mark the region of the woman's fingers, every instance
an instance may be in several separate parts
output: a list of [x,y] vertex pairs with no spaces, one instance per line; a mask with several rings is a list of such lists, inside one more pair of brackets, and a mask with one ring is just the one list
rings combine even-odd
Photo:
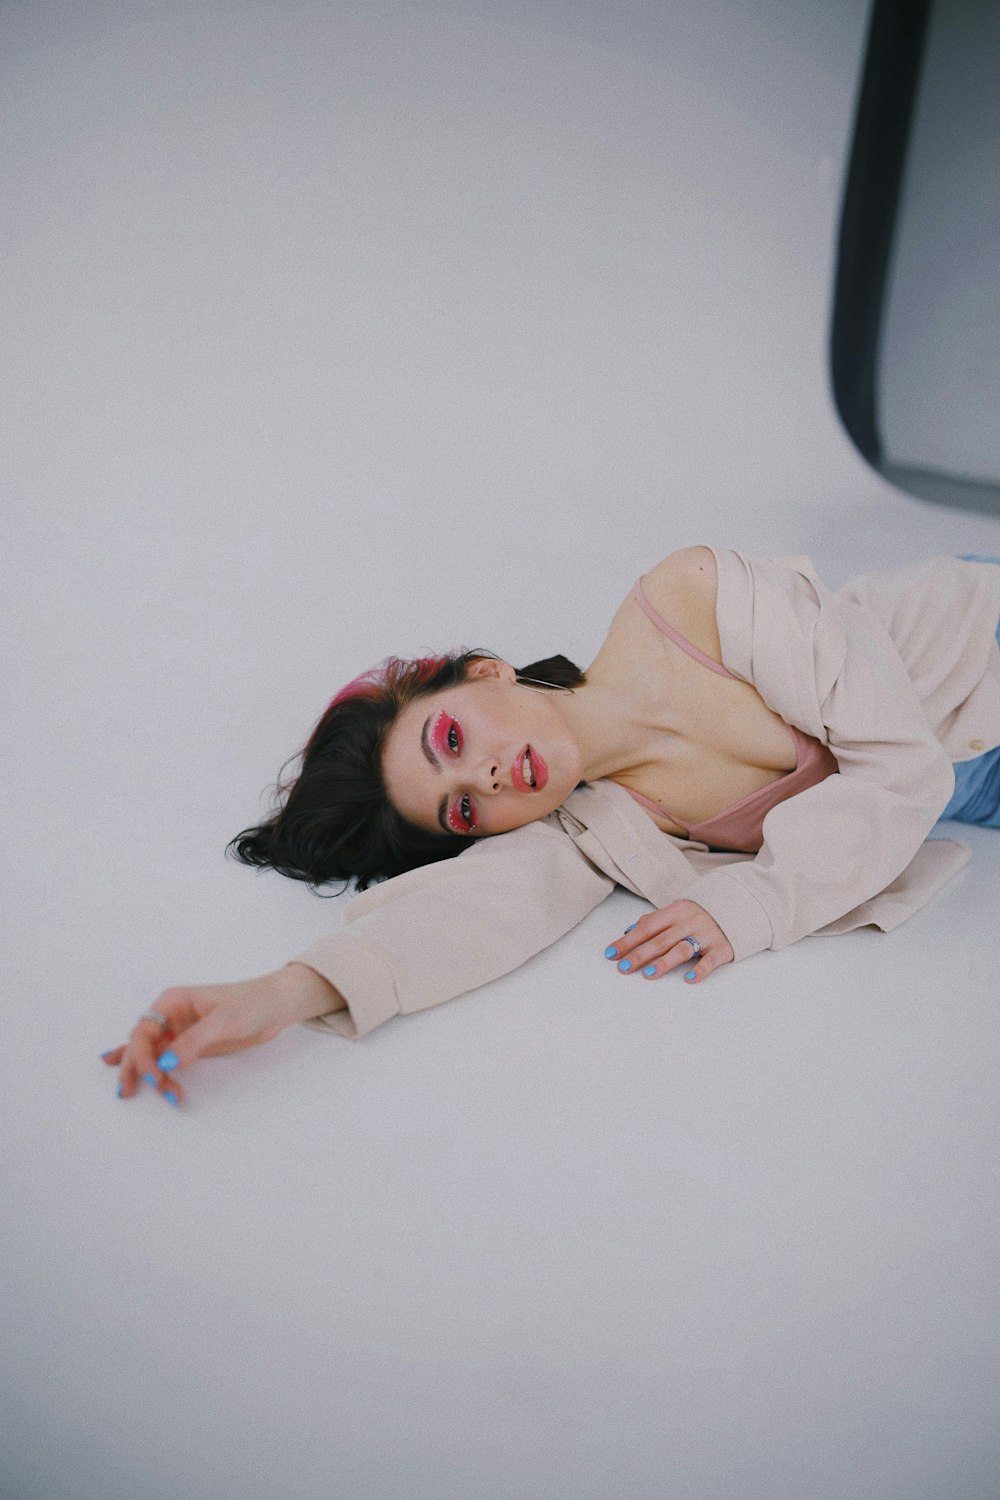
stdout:
[[162,1078],[157,1087],[157,1092],[162,1095],[166,1102],[172,1105],[178,1105],[183,1102],[186,1096],[183,1086],[171,1073]]
[[117,1090],[119,1097],[130,1098],[147,1088],[161,1094],[169,1104],[179,1104],[185,1097],[184,1089],[170,1074],[154,1063],[145,1068],[125,1049],[115,1049],[123,1054],[121,1059],[119,1079]]
[[155,1089],[173,1104],[186,1097],[177,1073],[198,1059],[234,1052],[272,1039],[298,1015],[294,983],[289,978],[286,968],[251,980],[218,985],[179,988],[163,992],[155,1003],[155,1010],[168,1024],[166,1030],[153,1015],[144,1015],[134,1026],[127,1045],[102,1054],[107,1064],[120,1067],[119,1096],[131,1098],[145,1086]]
[[119,1093],[122,1097],[131,1098],[147,1083],[157,1088],[159,1080],[155,1072],[155,1050],[153,1040],[154,1027],[156,1036],[162,1035],[161,1029],[155,1021],[145,1021],[134,1028],[121,1060],[119,1083]]
[[699,955],[685,938],[671,943],[667,950],[658,957],[652,956],[642,966],[643,975],[648,978],[656,978],[677,968],[682,968],[685,982],[695,983],[705,978],[727,960],[718,957],[713,947],[703,948]]
[[[616,959],[618,970],[627,974],[640,973],[647,979],[657,978],[683,965],[684,980],[691,984],[698,983],[716,969],[734,960],[733,949],[721,929],[711,916],[694,902],[680,901],[643,916],[605,951],[606,957]],[[700,948],[700,954],[692,942],[686,941],[690,936]]]
[[190,1023],[193,1012],[185,990],[164,991],[158,998],[155,1007],[168,1023],[167,1030],[152,1015],[143,1015],[135,1025],[125,1046],[112,1049],[101,1055],[108,1066],[118,1066],[120,1070],[117,1091],[120,1097],[131,1098],[146,1086],[165,1094],[168,1090],[175,1097],[167,1102],[180,1102],[183,1091],[171,1085],[168,1072],[160,1067],[159,1058],[174,1042],[175,1032]]
[[181,1031],[166,1045],[159,1050],[156,1064],[168,1080],[176,1080],[176,1069],[188,1066],[201,1057],[223,1054],[235,1049],[230,1034],[232,1028],[229,1017],[223,1008],[219,1007],[212,1009],[198,1021]]
[[134,1096],[140,1086],[141,1076],[126,1050],[121,1065],[117,1090],[119,1097],[129,1098]]

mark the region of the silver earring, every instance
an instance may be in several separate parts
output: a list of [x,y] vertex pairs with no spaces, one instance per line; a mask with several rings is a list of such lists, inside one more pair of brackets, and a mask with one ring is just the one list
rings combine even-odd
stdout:
[[535,690],[540,690],[544,688],[549,688],[573,694],[575,690],[565,685],[549,683],[542,680],[526,677],[520,674],[516,674],[516,681],[519,685],[523,685]]

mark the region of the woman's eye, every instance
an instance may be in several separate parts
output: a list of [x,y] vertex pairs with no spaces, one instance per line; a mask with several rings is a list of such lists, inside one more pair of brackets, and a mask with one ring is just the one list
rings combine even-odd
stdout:
[[452,752],[457,754],[461,746],[461,742],[458,729],[456,723],[451,723],[447,733],[447,743]]
[[460,799],[459,806],[459,810],[460,816],[468,831],[472,829],[472,808],[470,795],[466,794]]

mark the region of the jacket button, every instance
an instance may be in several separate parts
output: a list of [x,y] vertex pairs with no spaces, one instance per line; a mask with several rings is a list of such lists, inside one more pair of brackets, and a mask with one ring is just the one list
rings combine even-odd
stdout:
[[969,742],[970,748],[979,753],[985,749],[985,742],[980,739],[974,739]]

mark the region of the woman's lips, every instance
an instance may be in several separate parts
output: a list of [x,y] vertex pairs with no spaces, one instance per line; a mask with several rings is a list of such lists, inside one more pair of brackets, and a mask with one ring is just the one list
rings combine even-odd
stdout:
[[539,755],[529,745],[528,749],[535,780],[535,791],[541,791],[546,784],[548,777],[547,767]]
[[[523,792],[540,791],[546,784],[548,777],[547,769],[544,762],[538,754],[529,745],[524,748],[515,761],[512,767],[512,779],[516,788]],[[525,780],[523,773],[523,763],[527,754],[534,779],[534,786]]]

